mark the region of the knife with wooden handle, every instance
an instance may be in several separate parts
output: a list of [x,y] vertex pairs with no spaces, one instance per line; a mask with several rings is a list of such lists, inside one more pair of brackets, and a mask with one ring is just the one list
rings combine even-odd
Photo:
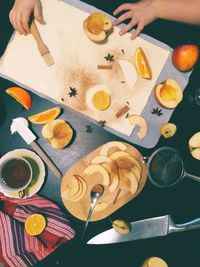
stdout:
[[38,48],[38,49],[46,64],[49,66],[53,65],[55,63],[52,56],[51,55],[49,50],[47,46],[42,39],[42,38],[34,21],[35,20],[33,20],[30,27],[30,30],[37,44]]

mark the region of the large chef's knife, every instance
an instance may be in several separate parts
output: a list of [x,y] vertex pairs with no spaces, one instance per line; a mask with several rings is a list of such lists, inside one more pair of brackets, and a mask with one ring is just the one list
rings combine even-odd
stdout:
[[128,235],[123,235],[117,232],[116,230],[112,229],[103,232],[97,235],[88,241],[87,244],[108,244],[124,242],[155,237],[161,236],[165,236],[169,234],[189,230],[200,228],[200,218],[191,221],[183,224],[175,224],[171,218],[169,214],[164,216],[151,218],[138,221],[137,221],[130,223],[131,229],[130,233],[126,234]]

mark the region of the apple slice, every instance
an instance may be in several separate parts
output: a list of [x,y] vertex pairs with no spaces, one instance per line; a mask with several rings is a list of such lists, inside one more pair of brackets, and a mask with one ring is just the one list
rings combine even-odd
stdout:
[[128,153],[127,152],[119,151],[117,152],[116,152],[112,154],[111,154],[110,158],[116,163],[117,167],[126,169],[130,169],[134,166],[138,166],[137,167],[141,173],[142,169],[142,168],[140,164],[137,159],[136,159]]
[[103,185],[105,186],[109,186],[110,182],[110,176],[106,169],[102,166],[98,164],[90,164],[92,165],[88,165],[83,171],[85,175],[86,174],[88,176],[93,175],[91,174],[97,173],[101,174],[103,178]]
[[95,157],[91,160],[91,164],[96,164],[107,163],[111,163],[112,161],[109,157],[105,156],[102,156],[100,155]]
[[137,191],[138,187],[138,181],[136,177],[132,171],[125,169],[119,169],[119,171],[120,179],[125,180],[126,183],[127,181],[127,184],[131,193],[134,195]]
[[113,221],[112,224],[113,229],[119,233],[123,235],[125,235],[129,234],[131,229],[130,230],[130,225],[126,222],[125,221],[120,219],[117,219]]
[[138,125],[139,127],[139,131],[138,129],[137,135],[139,139],[143,139],[147,134],[148,127],[147,124],[146,120],[141,116],[139,115],[129,115],[128,118],[129,123],[135,127],[135,125]]
[[198,160],[200,160],[200,132],[198,132],[192,136],[189,140],[189,146],[190,152],[193,157]]
[[115,161],[122,157],[130,156],[131,155],[127,152],[123,151],[118,151],[113,153],[109,156],[111,160]]
[[110,164],[106,163],[103,163],[102,165],[108,172],[110,176],[111,180],[109,187],[109,190],[110,192],[114,192],[117,188],[119,184],[120,181],[118,173],[117,168],[114,162],[110,161],[112,162]]
[[108,203],[107,203],[104,201],[100,201],[98,202],[97,202],[95,206],[93,211],[96,212],[101,211],[105,209],[109,206]]
[[71,201],[80,201],[85,195],[87,191],[87,185],[84,179],[79,175],[74,175],[79,182],[80,184],[80,189],[78,193],[71,198]]
[[127,60],[118,60],[118,62],[119,64],[124,77],[125,81],[130,89],[132,89],[136,83],[138,77],[137,72],[135,68],[134,64]]
[[69,182],[66,186],[66,187],[61,196],[62,198],[68,200],[70,199],[77,194],[80,190],[80,185],[78,179],[75,179],[77,178],[73,176],[71,177],[70,178]]
[[83,23],[83,28],[85,33],[89,39],[97,43],[102,42],[106,40],[113,27],[112,22],[108,17],[103,14],[96,12],[97,13],[92,13]]
[[171,79],[167,79],[164,83],[158,84],[155,88],[155,97],[159,104],[164,107],[166,108],[170,108],[170,109],[174,108],[181,102],[183,98],[183,94],[182,90],[180,86],[175,80]]
[[168,267],[167,263],[162,259],[158,257],[151,257],[147,259],[146,259],[142,266],[143,267]]
[[86,193],[87,189],[87,185],[84,179],[79,175],[75,175],[70,178],[68,183],[64,191],[62,192],[61,197],[66,200],[71,201],[78,201],[82,199]]
[[124,143],[116,141],[113,141],[109,142],[105,144],[101,147],[100,154],[101,155],[108,156],[109,154],[109,150],[111,150],[113,148],[117,148],[118,150],[125,151],[127,150],[127,146]]
[[135,165],[136,166],[134,166],[130,169],[134,174],[137,179],[138,182],[140,182],[141,176],[141,172],[139,168]]
[[162,125],[160,129],[160,131],[161,135],[165,138],[169,138],[173,136],[174,136],[175,132],[176,134],[177,129],[176,125],[172,123],[166,123]]

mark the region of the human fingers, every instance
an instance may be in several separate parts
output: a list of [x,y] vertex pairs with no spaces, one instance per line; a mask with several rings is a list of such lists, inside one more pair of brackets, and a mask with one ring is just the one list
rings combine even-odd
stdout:
[[125,4],[120,5],[117,9],[114,10],[113,15],[116,15],[123,11],[130,10],[133,4],[127,3]]
[[39,22],[43,24],[44,22],[42,15],[42,9],[41,4],[39,0],[37,0],[34,8],[34,18]]
[[125,13],[118,18],[113,22],[113,26],[114,25],[116,26],[120,24],[127,19],[131,18],[131,12],[129,11]]
[[140,34],[144,27],[144,25],[140,23],[138,23],[138,25],[136,29],[132,34],[131,36],[131,40],[133,40]]
[[22,18],[22,13],[20,12],[16,14],[15,20],[14,24],[15,22],[15,27],[18,33],[20,34],[27,35],[27,33],[23,25]]
[[26,32],[23,27],[22,24],[21,17],[21,13],[17,13],[15,9],[12,9],[9,14],[9,18],[12,25],[15,30],[20,34],[26,34]]
[[137,21],[133,19],[132,19],[130,23],[129,23],[120,31],[120,35],[122,35],[126,33],[134,27],[137,23]]
[[22,15],[22,19],[21,17],[22,23],[22,25],[24,29],[26,32],[26,34],[30,34],[29,22],[31,11],[26,11],[28,12],[24,12]]
[[12,25],[14,29],[14,16],[13,11],[12,9],[9,13],[9,18],[11,25],[12,23]]

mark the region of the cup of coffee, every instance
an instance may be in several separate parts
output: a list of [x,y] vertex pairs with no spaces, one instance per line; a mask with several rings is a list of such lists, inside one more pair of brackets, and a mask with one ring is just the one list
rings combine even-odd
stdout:
[[19,192],[22,196],[21,192],[27,188],[30,183],[32,179],[32,169],[30,163],[25,159],[21,157],[13,157],[9,158],[4,160],[6,161],[1,162],[0,167],[0,186],[3,192],[5,190],[11,192]]

